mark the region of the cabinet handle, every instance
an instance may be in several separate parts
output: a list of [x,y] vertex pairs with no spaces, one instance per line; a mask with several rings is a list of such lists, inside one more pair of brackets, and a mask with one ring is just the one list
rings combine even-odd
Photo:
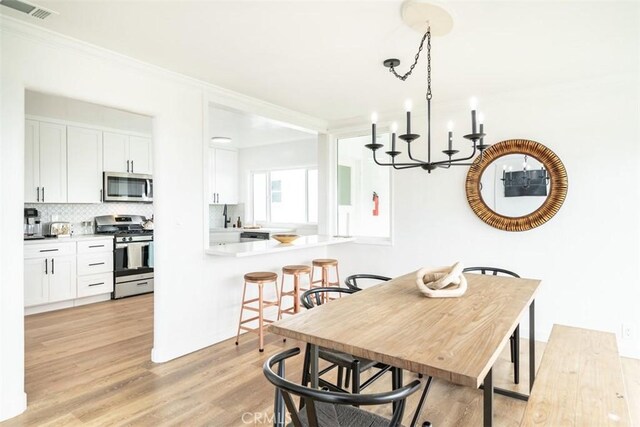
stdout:
[[101,282],[99,283],[90,284],[87,286],[91,287],[93,286],[104,285],[104,282]]
[[95,248],[104,247],[104,245],[93,245],[89,246],[89,248]]
[[127,160],[127,172],[129,172],[130,166],[130,162],[131,161]]
[[103,265],[106,263],[102,262],[98,262],[100,263],[90,263],[89,266],[92,266]]
[[37,200],[39,203],[40,199],[40,187],[37,187]]
[[149,283],[147,282],[141,282],[136,284],[138,285],[136,286],[141,286],[146,285]]
[[55,268],[54,260],[52,257],[52,269],[51,267],[52,274],[56,274],[55,273],[54,267]]
[[100,189],[100,202],[103,202],[103,191],[104,190]]
[[45,258],[45,274],[49,275],[48,274],[48,259]]
[[57,249],[52,249],[40,250],[40,252],[54,252],[60,250],[56,248]]
[[131,162],[131,173],[134,173],[134,163],[132,159]]
[[45,202],[45,187],[42,187],[42,202]]

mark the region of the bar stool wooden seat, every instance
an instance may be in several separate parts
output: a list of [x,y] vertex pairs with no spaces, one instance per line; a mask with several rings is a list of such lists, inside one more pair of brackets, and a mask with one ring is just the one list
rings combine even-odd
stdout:
[[[305,265],[287,265],[282,268],[282,276],[280,292],[280,305],[278,315],[278,319],[282,319],[282,314],[297,314],[300,310],[300,299],[301,291],[307,291],[311,286],[311,277],[312,267]],[[293,276],[293,288],[289,291],[285,291],[284,287],[285,283],[285,279],[287,275]],[[300,281],[302,275],[307,275],[309,286],[309,288],[301,288]],[[293,299],[292,306],[285,308],[284,307],[283,301],[285,297],[290,297]]]
[[[244,275],[244,285],[242,306],[240,316],[237,335],[235,344],[239,345],[239,338],[241,330],[257,333],[259,336],[259,351],[264,352],[264,336],[265,330],[269,323],[272,323],[276,320],[264,319],[264,310],[266,307],[279,306],[279,295],[277,285],[277,273],[271,272],[251,272]],[[276,297],[276,301],[264,301],[264,284],[274,283]],[[258,298],[246,299],[247,295],[247,285],[258,285]],[[247,310],[257,312],[257,316],[243,319],[244,311]],[[259,324],[258,328],[252,328],[243,324],[257,320]],[[256,307],[250,304],[257,302],[258,306]]]
[[[312,262],[311,285],[311,288],[318,287],[340,287],[340,282],[338,268],[338,261],[335,259],[314,259]],[[319,280],[314,280],[316,268],[321,268],[321,276]],[[330,281],[329,276],[332,268],[335,272],[336,281]]]

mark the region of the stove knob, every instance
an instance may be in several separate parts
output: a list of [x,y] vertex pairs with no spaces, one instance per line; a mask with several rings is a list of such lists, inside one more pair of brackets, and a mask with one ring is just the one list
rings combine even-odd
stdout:
[[131,237],[129,237],[128,240],[131,241],[134,239]]

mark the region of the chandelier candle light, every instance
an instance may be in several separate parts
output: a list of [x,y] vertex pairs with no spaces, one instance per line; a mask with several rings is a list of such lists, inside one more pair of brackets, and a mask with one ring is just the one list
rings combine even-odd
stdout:
[[411,114],[412,104],[410,99],[405,102],[406,120],[406,133],[397,136],[407,143],[407,154],[410,161],[406,162],[397,162],[396,157],[402,153],[396,150],[396,140],[397,124],[393,123],[391,127],[391,150],[385,153],[390,156],[391,161],[387,163],[380,162],[376,156],[376,151],[383,147],[383,144],[379,144],[376,139],[376,127],[378,117],[376,113],[372,113],[372,142],[364,146],[372,150],[374,162],[381,166],[389,166],[395,169],[406,169],[420,167],[429,173],[436,168],[448,168],[452,166],[467,166],[472,165],[468,161],[474,158],[477,153],[481,153],[490,146],[484,143],[484,119],[482,114],[477,114],[477,98],[471,98],[471,133],[463,136],[472,142],[472,152],[468,157],[453,158],[460,151],[453,149],[453,122],[448,122],[448,136],[447,149],[442,151],[448,158],[438,161],[432,161],[431,156],[431,101],[432,97],[431,82],[431,26],[427,25],[427,30],[423,37],[413,63],[404,75],[399,75],[395,69],[401,62],[397,59],[388,59],[383,62],[384,66],[400,80],[405,81],[412,72],[417,63],[426,39],[427,45],[427,90],[426,94],[427,108],[427,160],[422,160],[413,156],[410,144],[421,136],[411,132]]

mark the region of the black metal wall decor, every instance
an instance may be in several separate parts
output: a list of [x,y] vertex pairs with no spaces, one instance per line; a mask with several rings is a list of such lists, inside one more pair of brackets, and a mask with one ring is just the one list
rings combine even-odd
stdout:
[[512,171],[510,166],[509,170],[503,169],[502,179],[504,187],[504,197],[510,197],[539,196],[546,197],[548,193],[547,189],[550,179],[544,167],[534,170],[529,169],[527,161],[527,155],[524,156],[523,170],[519,171]]
[[384,163],[379,161],[376,156],[376,152],[384,146],[376,142],[376,135],[377,113],[372,114],[372,143],[364,145],[372,151],[374,162],[381,166],[388,166],[397,169],[421,168],[429,173],[436,168],[449,168],[453,166],[468,166],[473,163],[467,163],[479,153],[482,157],[482,152],[490,146],[484,143],[483,139],[485,135],[482,116],[476,114],[477,102],[472,97],[471,110],[471,133],[463,136],[472,142],[472,151],[468,156],[456,158],[452,157],[460,151],[453,148],[453,131],[451,121],[449,127],[447,149],[442,151],[447,158],[437,161],[432,160],[431,155],[431,102],[432,98],[431,81],[431,27],[429,26],[421,41],[418,51],[415,56],[415,60],[406,73],[402,75],[398,74],[395,69],[401,62],[397,59],[387,59],[383,63],[393,75],[403,81],[411,74],[417,63],[425,42],[427,40],[427,90],[426,94],[427,108],[427,159],[423,160],[415,157],[411,150],[411,143],[421,136],[411,132],[411,105],[409,101],[406,106],[406,132],[397,137],[406,142],[409,162],[397,162],[396,157],[402,153],[396,150],[396,126],[392,126],[391,150],[385,153],[391,157],[390,162]]

